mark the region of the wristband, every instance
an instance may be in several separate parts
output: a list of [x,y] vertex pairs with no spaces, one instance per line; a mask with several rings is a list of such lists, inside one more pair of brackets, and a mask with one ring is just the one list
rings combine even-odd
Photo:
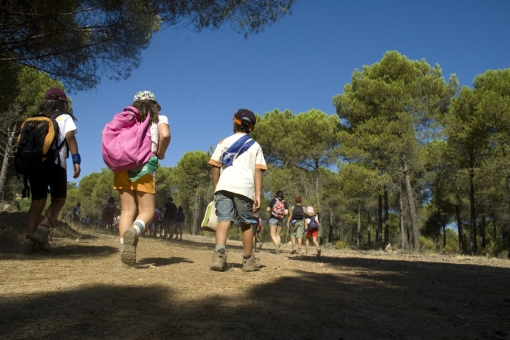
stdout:
[[72,154],[72,158],[73,164],[81,164],[81,157],[79,153],[75,154]]

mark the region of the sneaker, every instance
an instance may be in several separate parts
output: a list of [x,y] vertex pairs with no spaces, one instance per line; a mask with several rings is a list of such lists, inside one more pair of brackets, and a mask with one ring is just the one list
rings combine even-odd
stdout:
[[31,236],[30,240],[37,245],[38,249],[43,252],[50,253],[52,252],[52,249],[48,241],[48,236],[49,232],[48,228],[41,227],[37,227],[35,231]]
[[261,266],[260,258],[259,257],[255,257],[255,262],[256,260],[255,264],[256,268],[260,268]]
[[279,245],[275,245],[275,254],[279,254],[280,252]]
[[222,254],[215,251],[214,250],[212,261],[212,263],[210,267],[210,270],[217,271],[224,271],[226,264],[227,256],[226,254]]
[[136,265],[136,248],[138,241],[138,236],[135,228],[133,227],[128,228],[123,234],[123,238],[124,242],[123,246],[121,248],[121,260],[124,264],[131,265]]
[[301,248],[297,248],[296,253],[295,251],[296,255],[301,255]]
[[291,248],[290,254],[295,254],[296,253],[296,249],[294,249],[294,245],[292,245],[292,250]]
[[243,254],[243,268],[242,266],[243,271],[250,272],[258,270],[257,262],[256,257],[252,254],[249,258],[245,258]]
[[317,257],[321,256],[321,249],[319,248],[317,248]]
[[35,252],[35,248],[36,244],[29,239],[24,239],[21,244],[21,253],[27,255],[33,254]]

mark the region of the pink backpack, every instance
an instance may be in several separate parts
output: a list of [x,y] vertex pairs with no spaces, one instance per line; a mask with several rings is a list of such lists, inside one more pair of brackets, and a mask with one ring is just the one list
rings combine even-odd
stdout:
[[102,153],[105,164],[112,170],[117,173],[136,169],[147,163],[152,155],[151,148],[152,143],[150,133],[150,115],[148,114],[144,122],[138,121],[139,113],[137,109],[132,106],[128,106],[120,113],[116,114],[111,122],[107,123],[103,131],[102,140]]

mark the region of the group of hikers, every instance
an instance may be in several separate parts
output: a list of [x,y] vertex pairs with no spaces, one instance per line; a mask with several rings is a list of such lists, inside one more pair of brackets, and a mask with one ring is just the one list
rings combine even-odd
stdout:
[[284,225],[290,233],[292,247],[291,254],[302,254],[302,243],[303,235],[305,235],[306,254],[309,254],[310,240],[311,238],[316,248],[316,255],[321,256],[321,249],[318,242],[319,229],[320,223],[318,215],[315,212],[313,206],[303,207],[301,196],[295,196],[294,203],[289,209],[288,204],[284,199],[284,195],[282,191],[278,191],[275,197],[270,202],[267,210],[270,214],[269,224],[271,233],[271,237],[275,246],[275,254],[280,253],[281,244],[281,232]]
[[[104,162],[114,173],[113,189],[119,191],[121,210],[118,228],[121,264],[127,267],[136,267],[136,253],[139,239],[154,221],[157,209],[155,197],[156,189],[155,171],[159,163],[164,158],[171,139],[168,118],[160,113],[161,107],[151,91],[140,91],[135,94],[132,103],[114,116],[112,121],[107,123],[102,133],[102,153]],[[73,178],[79,178],[81,159],[75,134],[77,130],[74,116],[71,112],[65,92],[59,88],[50,88],[45,94],[36,114],[22,124],[16,157],[16,170],[23,175],[25,187],[23,193],[32,192],[32,199],[28,214],[26,231],[21,250],[28,255],[35,251],[52,252],[47,237],[67,199],[67,181],[66,160],[69,150],[73,165]],[[239,109],[234,113],[232,122],[233,134],[220,141],[216,147],[210,159],[212,181],[218,224],[215,235],[215,247],[209,269],[216,271],[225,271],[227,261],[226,244],[228,230],[233,222],[239,224],[242,230],[243,251],[242,260],[242,269],[247,272],[259,270],[261,266],[260,259],[253,254],[254,234],[251,221],[261,207],[261,193],[263,181],[263,172],[268,170],[261,146],[249,136],[256,123],[256,115],[248,109]],[[301,252],[300,236],[306,231],[307,238],[313,238],[319,256],[321,251],[317,242],[317,233],[312,227],[315,222],[320,225],[312,206],[305,211],[300,198],[296,197],[295,204],[291,209],[286,225],[291,231],[293,252]],[[281,244],[280,233],[289,211],[282,192],[278,192],[268,208],[272,215],[269,223],[275,251],[279,252]],[[51,142],[38,158],[33,156],[34,145],[29,144],[38,138],[40,143]],[[51,202],[43,215],[49,187]],[[169,205],[176,206],[169,197],[163,216],[164,221]],[[36,130],[33,126],[45,126],[48,128]],[[24,150],[32,150],[29,156]],[[50,132],[55,134],[49,139]],[[182,227],[179,235],[182,239]]]

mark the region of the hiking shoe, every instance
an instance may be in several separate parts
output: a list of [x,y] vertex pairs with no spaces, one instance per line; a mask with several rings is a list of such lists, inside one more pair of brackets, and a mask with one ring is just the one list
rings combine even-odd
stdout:
[[297,248],[296,252],[295,250],[296,255],[301,255],[301,248]]
[[21,253],[27,255],[33,254],[35,252],[35,248],[36,244],[29,239],[24,239],[21,244]]
[[30,240],[35,244],[36,244],[39,250],[43,252],[50,253],[52,252],[52,249],[48,241],[48,236],[49,232],[47,228],[41,227],[37,227],[37,228],[31,236]]
[[317,257],[321,256],[321,249],[319,248],[317,248],[317,254],[316,255]]
[[121,248],[121,260],[124,264],[132,266],[136,264],[136,248],[138,241],[138,236],[135,228],[133,227],[128,228],[123,234],[123,238],[124,242],[123,246]]
[[227,256],[226,254],[222,254],[215,251],[214,250],[212,261],[212,263],[210,267],[210,270],[217,271],[224,271],[226,264]]
[[252,254],[249,258],[245,258],[243,254],[243,268],[242,266],[243,271],[248,272],[250,272],[258,270],[259,266],[257,266],[257,262],[256,257]]
[[255,264],[256,268],[260,268],[261,266],[260,258],[259,257],[255,257]]

